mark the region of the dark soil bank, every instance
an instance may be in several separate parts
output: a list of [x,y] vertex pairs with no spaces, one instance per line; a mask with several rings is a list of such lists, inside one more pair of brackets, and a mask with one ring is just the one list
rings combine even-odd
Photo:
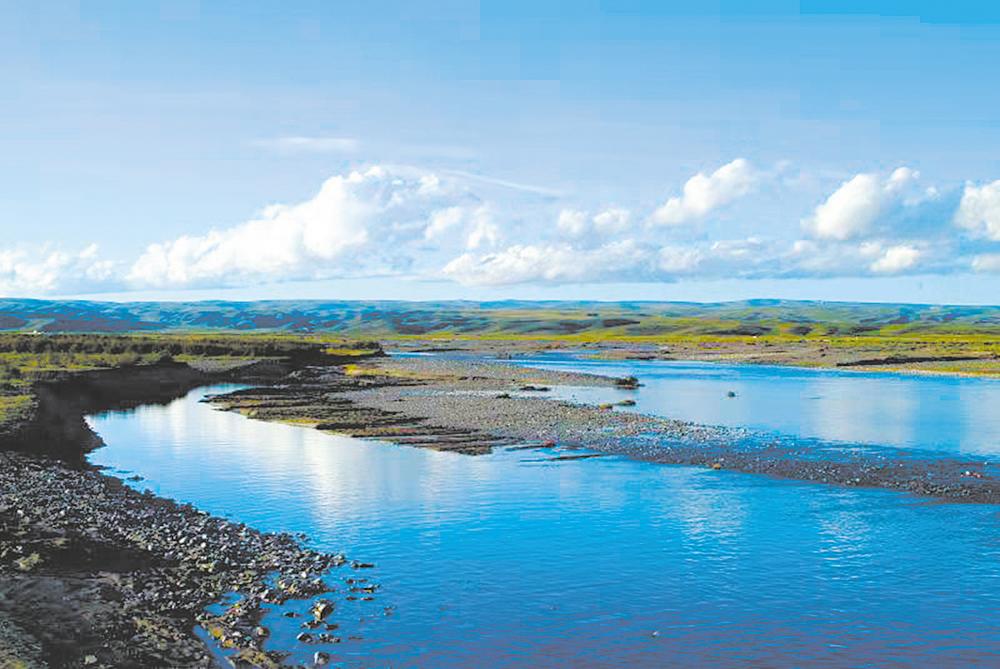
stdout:
[[[263,606],[300,598],[308,609],[312,598],[329,592],[329,572],[344,563],[344,558],[304,549],[292,536],[266,534],[133,489],[86,466],[85,453],[102,444],[83,419],[86,413],[173,400],[199,385],[227,380],[268,382],[286,375],[296,366],[292,361],[268,361],[199,369],[175,363],[65,375],[38,383],[34,389],[38,401],[33,418],[0,437],[0,667],[206,667],[219,663],[193,630],[200,625],[233,665],[266,667],[281,666],[282,652],[266,645],[267,631],[258,625]],[[235,591],[238,602],[211,616],[205,608]],[[333,600],[320,605],[324,618],[336,608]]]
[[91,431],[84,420],[84,414],[103,410],[122,409],[148,403],[168,402],[181,396],[189,390],[211,381],[212,375],[201,372],[183,364],[161,364],[152,366],[90,371],[36,383],[33,389],[37,399],[34,414],[31,420],[17,427],[9,434],[0,434],[0,447],[32,454],[51,456],[70,462],[82,463],[86,452],[101,445],[99,438]]

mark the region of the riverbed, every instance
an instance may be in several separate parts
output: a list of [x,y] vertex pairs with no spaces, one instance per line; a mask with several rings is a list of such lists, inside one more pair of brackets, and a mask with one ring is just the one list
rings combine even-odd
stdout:
[[[89,458],[135,485],[265,530],[304,532],[314,547],[377,564],[364,575],[381,586],[372,601],[357,600],[341,618],[340,643],[324,647],[294,643],[301,622],[275,611],[266,620],[277,643],[300,648],[291,660],[307,662],[320,647],[345,666],[575,666],[963,666],[994,663],[1000,654],[994,615],[1000,608],[1000,548],[996,505],[947,504],[893,492],[801,483],[731,472],[639,462],[617,457],[552,461],[545,450],[498,450],[489,455],[471,456],[333,436],[299,426],[260,422],[213,409],[199,400],[228,388],[209,386],[167,405],[96,415],[88,420],[107,445]],[[925,416],[885,388],[866,385],[882,376],[817,373],[784,389],[755,377],[759,369],[669,368],[663,381],[655,368],[632,364],[542,359],[525,364],[577,365],[615,375],[634,373],[645,385],[638,391],[559,389],[586,401],[589,393],[632,393],[638,411],[765,429],[783,434],[993,457],[997,442],[994,422],[966,405],[1000,389],[1000,384],[959,388],[962,428],[947,425],[931,433],[904,424],[906,416]],[[926,406],[936,407],[937,379],[913,378],[913,384],[929,383]],[[937,420],[948,422],[956,413],[942,409]],[[829,432],[846,420],[849,432]]]

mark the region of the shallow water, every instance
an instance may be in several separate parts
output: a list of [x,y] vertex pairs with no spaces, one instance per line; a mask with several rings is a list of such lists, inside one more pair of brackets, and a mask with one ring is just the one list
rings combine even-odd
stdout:
[[631,410],[704,424],[742,427],[830,441],[888,446],[995,460],[1000,460],[1000,380],[954,377],[805,369],[779,366],[733,365],[686,361],[609,361],[589,360],[565,354],[550,354],[516,359],[515,364],[548,369],[589,372],[618,376],[637,376],[644,384],[640,391],[626,391],[603,388],[559,388],[553,393],[558,397],[594,403],[633,399],[637,403]]
[[[345,666],[499,667],[965,666],[994,664],[1000,657],[996,612],[1000,609],[1000,549],[997,506],[941,504],[898,493],[798,483],[726,472],[634,462],[616,458],[550,462],[543,451],[509,451],[474,457],[337,437],[294,426],[259,422],[211,409],[198,399],[221,388],[206,388],[171,404],[91,417],[90,422],[108,445],[92,454],[92,462],[146,478],[133,484],[267,530],[306,532],[317,547],[378,564],[365,574],[383,585],[375,600],[339,610],[344,643],[326,648]],[[298,622],[274,614],[266,621],[286,643],[298,632]],[[319,646],[301,646],[296,661],[307,661]]]

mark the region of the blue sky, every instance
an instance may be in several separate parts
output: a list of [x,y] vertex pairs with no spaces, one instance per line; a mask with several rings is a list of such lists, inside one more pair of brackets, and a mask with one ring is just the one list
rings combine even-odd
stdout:
[[253,3],[178,1],[4,3],[0,8],[0,295],[189,298],[239,297],[719,299],[766,297],[996,303],[1000,290],[1000,111],[1000,10],[984,3],[856,2],[480,2]]

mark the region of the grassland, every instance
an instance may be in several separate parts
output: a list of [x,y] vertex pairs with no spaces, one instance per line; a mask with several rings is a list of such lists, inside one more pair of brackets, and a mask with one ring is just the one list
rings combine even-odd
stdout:
[[478,335],[436,333],[430,337],[393,337],[395,345],[405,348],[468,347],[510,351],[540,348],[560,348],[592,350],[597,356],[615,358],[708,360],[757,364],[780,364],[810,367],[851,368],[957,374],[1000,376],[1000,335],[989,332],[959,333],[942,330],[917,333],[900,333],[877,331],[854,335],[824,335],[795,336],[783,333],[760,335],[726,335],[702,332],[638,335],[623,333],[589,331],[583,334],[555,335],[490,334]]
[[[551,324],[547,327],[524,332],[523,314],[494,314],[495,324],[476,332],[441,330],[422,334],[389,336],[393,345],[405,348],[485,348],[506,352],[544,348],[563,348],[591,350],[598,356],[616,358],[686,359],[755,364],[776,364],[800,366],[1000,377],[1000,324],[988,319],[968,322],[951,319],[917,319],[911,322],[852,317],[824,312],[809,314],[814,318],[827,318],[823,321],[809,320],[802,312],[793,320],[782,320],[753,313],[740,318],[716,318],[707,313],[701,317],[652,315],[627,319],[562,312],[532,313],[533,319]],[[556,332],[556,322],[563,332]]]
[[270,333],[222,334],[161,334],[111,335],[95,334],[51,335],[16,333],[0,333],[0,434],[30,418],[35,404],[35,383],[77,372],[176,363],[216,367],[269,359],[333,357],[343,359],[368,355],[379,347],[375,343],[349,340],[338,336]]
[[[212,354],[203,344],[222,336],[226,355],[235,358],[234,342],[293,342],[305,340],[327,347],[331,354],[352,354],[355,339],[380,340],[396,348],[464,348],[502,353],[553,347],[592,350],[596,356],[692,359],[991,376],[1000,376],[1000,306],[877,304],[760,300],[711,304],[652,302],[349,302],[315,301],[156,303],[119,303],[0,300],[0,328],[46,334],[76,332],[92,336],[112,332],[130,332],[131,341],[148,343],[139,351],[101,351],[87,354],[95,359],[33,353],[32,360],[13,362],[25,371],[36,372],[76,365],[144,364],[163,354],[178,360],[195,359]],[[164,332],[181,339],[164,350]]]

